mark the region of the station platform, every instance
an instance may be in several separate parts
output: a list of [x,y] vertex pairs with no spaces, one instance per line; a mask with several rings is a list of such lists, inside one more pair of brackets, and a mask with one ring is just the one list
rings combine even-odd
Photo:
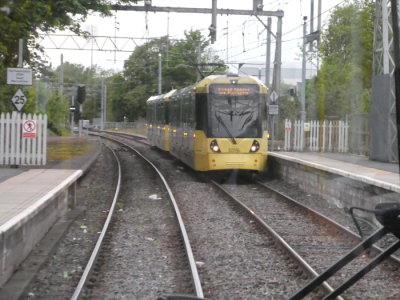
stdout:
[[75,205],[76,182],[90,167],[100,152],[100,143],[97,137],[67,137],[63,138],[48,138],[48,147],[55,147],[61,150],[72,146],[76,149],[81,149],[79,155],[70,156],[58,153],[53,157],[49,156],[47,166],[20,166],[16,168],[0,168],[0,287],[4,285],[18,266],[23,261],[56,221]]
[[[345,211],[351,207],[360,207],[368,209],[374,209],[377,204],[387,202],[400,202],[400,182],[399,165],[395,163],[388,163],[372,161],[367,157],[337,153],[294,152],[273,151],[269,152],[268,165],[268,170],[273,177],[295,185],[307,193],[314,194],[325,200],[330,207]],[[379,225],[373,214],[360,212],[359,216],[372,223]]]
[[269,152],[269,155],[315,168],[345,177],[376,186],[398,193],[400,193],[400,183],[399,164],[395,163],[389,163],[374,161],[371,160],[367,157],[348,154],[336,153],[301,152],[289,152],[277,151],[275,152]]

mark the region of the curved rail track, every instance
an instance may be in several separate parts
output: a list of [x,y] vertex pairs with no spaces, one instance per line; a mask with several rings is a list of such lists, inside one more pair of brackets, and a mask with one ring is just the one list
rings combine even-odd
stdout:
[[[201,284],[189,239],[178,207],[173,194],[167,182],[162,173],[158,170],[156,166],[137,150],[120,140],[107,136],[102,136],[102,137],[112,141],[132,151],[149,165],[156,172],[163,183],[168,195],[174,211],[181,235],[191,273],[193,286],[195,291],[195,297],[203,298],[203,293]],[[78,285],[71,299],[78,299],[81,297],[86,285],[95,266],[96,261],[102,248],[103,241],[109,229],[109,227],[118,199],[121,182],[121,164],[117,156],[113,150],[113,152],[118,165],[119,174],[118,183],[115,192],[114,198],[105,223],[95,247]]]
[[70,300],[75,300],[79,298],[82,294],[84,289],[95,266],[95,264],[101,250],[101,247],[104,241],[105,236],[109,228],[115,209],[117,203],[120,190],[121,186],[121,180],[122,176],[121,165],[117,155],[113,149],[109,148],[112,153],[113,153],[115,160],[117,164],[118,172],[118,178],[114,195],[113,200],[111,204],[110,209],[102,230],[91,255],[87,265],[86,266],[79,282]]
[[[263,183],[243,185],[221,185],[215,182],[213,183],[225,193],[249,214],[253,216],[261,226],[271,233],[274,238],[302,267],[310,279],[314,278],[350,251],[361,240],[359,236],[339,224],[328,218],[277,191],[270,188]],[[345,292],[343,296],[351,300],[361,296],[363,292],[368,291],[365,299],[378,299],[394,297],[400,293],[398,285],[399,273],[392,270],[398,270],[399,260],[391,257],[392,265],[388,263],[365,277],[369,279],[362,280],[351,289]],[[374,251],[356,260],[352,266],[344,268],[338,275],[331,278],[328,283],[324,282],[323,286],[327,294],[333,293],[333,287],[339,286],[344,278],[348,278],[369,262],[368,257],[381,252],[378,247],[374,247]],[[370,295],[373,290],[376,295]],[[382,291],[383,286],[385,291]]]
[[[301,272],[295,266],[293,271],[302,278],[306,276],[309,280],[314,278],[345,255],[356,245],[360,242],[360,237],[343,226],[321,215],[315,211],[288,197],[270,189],[266,186],[261,187],[261,183],[241,185],[226,185],[222,186],[214,183],[241,206],[246,207],[247,213],[251,215],[261,227],[267,230],[275,240],[301,267]],[[373,271],[337,299],[380,299],[384,298],[395,299],[400,292],[398,285],[399,276],[398,271],[398,259],[392,258],[392,262],[386,262]],[[317,298],[322,298],[331,293],[342,283],[343,279],[350,277],[369,261],[371,256],[379,254],[383,249],[375,248],[353,262],[351,266],[344,268],[338,275],[331,278],[319,288]]]

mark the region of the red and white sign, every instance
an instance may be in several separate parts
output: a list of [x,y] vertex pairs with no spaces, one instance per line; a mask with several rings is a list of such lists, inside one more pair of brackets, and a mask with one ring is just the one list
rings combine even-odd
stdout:
[[292,125],[290,120],[286,120],[285,123],[285,129],[286,131],[290,131],[292,129]]
[[25,120],[23,121],[22,132],[22,137],[25,138],[36,138],[36,128],[37,130],[36,121],[34,120]]

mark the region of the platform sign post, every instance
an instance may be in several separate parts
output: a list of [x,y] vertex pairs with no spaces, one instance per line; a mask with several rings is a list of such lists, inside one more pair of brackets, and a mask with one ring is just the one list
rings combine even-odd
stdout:
[[10,85],[27,85],[31,86],[32,84],[32,69],[26,68],[7,68],[7,84]]
[[272,105],[268,105],[268,111],[269,115],[278,115],[279,113],[279,106],[275,104],[270,104]]
[[36,122],[35,120],[23,120],[22,133],[22,137],[25,138],[36,138],[37,127]]

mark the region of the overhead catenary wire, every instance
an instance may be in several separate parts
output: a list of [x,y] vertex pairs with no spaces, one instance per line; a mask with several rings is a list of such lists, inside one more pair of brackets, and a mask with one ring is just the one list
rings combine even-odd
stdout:
[[[237,44],[231,46],[227,49],[232,55],[227,59],[229,60],[233,58],[257,49],[257,48],[261,48],[264,44],[263,43],[259,44],[257,35],[257,40],[246,41],[245,43],[246,47],[244,47],[244,41],[247,37],[245,32],[242,30],[242,45]],[[327,9],[320,14],[323,15],[331,11],[345,2],[347,0],[344,0],[339,3]],[[282,43],[292,42],[297,40],[301,41],[303,39],[303,35],[296,37],[288,39],[282,41]],[[282,34],[282,36],[287,35],[296,30],[301,28],[303,25],[301,25],[291,29]],[[234,33],[239,31],[242,29],[239,25],[237,30],[235,31],[230,28],[230,32]],[[240,53],[234,53],[238,48],[242,48],[244,50]],[[257,22],[251,22],[251,20],[246,20],[246,23],[252,24],[254,26]],[[226,50],[220,50],[219,49],[219,53],[224,54]],[[294,0],[285,3],[284,7],[285,6],[294,1]],[[254,47],[250,46],[256,44],[258,43],[258,46]],[[298,47],[293,47],[288,50],[296,48]],[[318,18],[317,15],[314,19]],[[274,3],[279,1],[273,1]],[[273,40],[272,43],[276,43]],[[243,25],[245,23],[242,23],[242,27]],[[307,21],[310,22],[310,20]]]

